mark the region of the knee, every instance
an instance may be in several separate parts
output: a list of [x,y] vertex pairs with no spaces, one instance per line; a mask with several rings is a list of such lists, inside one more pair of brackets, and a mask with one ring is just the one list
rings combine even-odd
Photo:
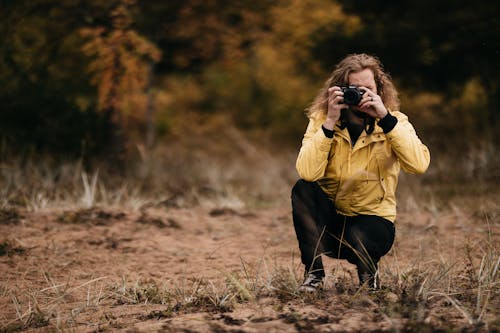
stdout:
[[369,235],[357,225],[353,225],[346,233],[346,238],[353,248],[359,251],[363,249],[366,250],[366,248],[368,241]]

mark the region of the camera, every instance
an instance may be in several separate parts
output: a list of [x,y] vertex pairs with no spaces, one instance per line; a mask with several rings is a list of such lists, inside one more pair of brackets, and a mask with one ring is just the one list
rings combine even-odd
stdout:
[[343,93],[344,93],[344,104],[351,105],[358,105],[361,100],[363,95],[366,91],[362,90],[355,86],[349,86],[347,87],[343,87],[341,88]]

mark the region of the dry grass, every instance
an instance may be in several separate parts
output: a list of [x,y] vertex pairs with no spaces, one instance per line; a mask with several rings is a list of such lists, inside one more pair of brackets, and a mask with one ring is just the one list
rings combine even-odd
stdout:
[[46,156],[12,156],[8,153],[4,153],[4,158],[0,163],[0,208],[20,207],[32,211],[57,208],[77,209],[98,206],[113,206],[136,209],[155,202],[173,206],[200,206],[240,208],[246,205],[265,206],[287,197],[288,186],[296,178],[295,169],[285,166],[292,166],[296,153],[292,150],[280,150],[278,155],[259,147],[233,128],[221,133],[211,127],[210,131],[201,129],[195,138],[172,139],[168,147],[159,147],[150,151],[141,146],[137,146],[136,157],[129,161],[124,170],[119,170],[111,164],[95,162],[85,166],[82,161],[56,161]]
[[[237,132],[203,134],[215,142],[208,147],[200,146],[198,140],[149,152],[139,148],[140,156],[120,177],[107,167],[85,168],[81,162],[57,163],[49,159],[10,159],[0,164],[0,228],[10,231],[0,237],[0,266],[8,272],[0,280],[0,304],[8,307],[0,313],[0,333],[40,329],[44,331],[99,331],[123,329],[142,323],[162,323],[181,330],[188,323],[203,321],[205,326],[191,326],[185,330],[228,332],[237,325],[243,331],[267,330],[266,325],[275,325],[281,330],[300,331],[358,330],[407,332],[451,331],[482,332],[500,330],[499,311],[500,290],[498,237],[500,205],[494,165],[498,162],[497,154],[485,153],[480,165],[465,164],[456,166],[455,171],[475,169],[467,174],[467,183],[457,182],[444,166],[446,161],[438,159],[426,177],[402,176],[399,194],[399,215],[396,245],[381,264],[382,290],[374,293],[357,288],[354,269],[345,263],[327,262],[328,274],[325,290],[315,295],[301,295],[297,291],[302,275],[288,210],[284,220],[262,217],[263,211],[275,216],[276,207],[288,207],[289,190],[295,178],[293,167],[295,152],[283,152],[277,155],[263,150]],[[194,228],[205,227],[199,239],[218,234],[212,229],[225,221],[236,221],[225,229],[238,228],[229,239],[246,237],[248,222],[276,241],[276,252],[248,259],[231,252],[221,259],[239,265],[238,269],[228,269],[223,262],[216,265],[219,272],[216,276],[202,273],[212,264],[212,253],[196,275],[181,273],[170,279],[153,278],[151,268],[125,265],[118,271],[114,262],[129,251],[144,256],[140,261],[148,261],[154,250],[146,245],[133,245],[137,233],[149,238],[160,232],[145,233],[153,227],[174,238],[188,237]],[[57,238],[59,227],[62,235],[98,228],[105,236],[88,235],[88,243],[110,259],[89,258],[79,255],[82,244],[73,238],[74,249]],[[186,220],[197,220],[190,228],[169,214],[177,209]],[[37,235],[52,231],[52,241],[43,243]],[[131,236],[119,234],[119,225],[124,223]],[[252,250],[257,251],[262,238],[255,238]],[[199,216],[208,210],[213,223]],[[181,246],[171,257],[183,258]],[[25,240],[32,238],[40,240],[35,245]],[[486,177],[477,168],[493,173]],[[196,242],[185,245],[194,248],[200,246]],[[156,216],[150,209],[161,211]]]
[[[434,260],[428,257],[416,259],[414,264],[399,264],[395,255],[384,266],[382,277],[385,282],[383,289],[377,293],[357,289],[352,281],[346,278],[342,267],[336,267],[336,273],[323,292],[311,295],[304,295],[296,292],[301,280],[297,264],[280,266],[271,258],[263,258],[252,266],[242,260],[240,273],[226,273],[222,279],[215,280],[195,279],[180,280],[169,284],[153,279],[141,279],[131,280],[125,277],[118,281],[109,276],[103,276],[76,283],[69,275],[66,281],[55,280],[47,270],[42,272],[45,287],[19,277],[20,281],[1,281],[0,296],[12,299],[10,306],[15,312],[15,317],[2,320],[2,331],[7,332],[21,331],[41,327],[52,330],[62,331],[87,325],[112,328],[124,328],[122,323],[106,311],[114,307],[124,307],[137,306],[143,314],[135,320],[165,320],[192,313],[220,313],[229,316],[241,305],[257,304],[264,299],[272,299],[276,318],[304,324],[307,318],[293,318],[294,314],[285,308],[291,304],[300,307],[300,304],[312,305],[324,311],[325,315],[332,311],[332,301],[343,308],[378,314],[380,320],[390,324],[391,330],[402,331],[415,331],[458,328],[468,331],[494,331],[500,328],[497,320],[500,295],[498,271],[500,256],[491,239],[484,239],[479,252],[483,253],[479,263],[471,257],[479,251],[473,251],[468,247],[451,261],[444,258]],[[102,312],[102,317],[92,315]]]

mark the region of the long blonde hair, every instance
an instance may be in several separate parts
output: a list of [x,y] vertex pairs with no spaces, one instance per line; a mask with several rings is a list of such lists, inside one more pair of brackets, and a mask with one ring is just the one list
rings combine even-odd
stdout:
[[378,94],[380,95],[385,106],[389,109],[394,111],[399,109],[400,104],[397,91],[393,83],[389,74],[384,72],[383,66],[377,57],[362,53],[363,54],[352,54],[348,55],[341,61],[337,65],[330,76],[327,80],[310,106],[306,111],[309,117],[318,112],[327,113],[328,89],[333,86],[347,86],[350,73],[360,72],[365,69],[369,69],[373,72]]

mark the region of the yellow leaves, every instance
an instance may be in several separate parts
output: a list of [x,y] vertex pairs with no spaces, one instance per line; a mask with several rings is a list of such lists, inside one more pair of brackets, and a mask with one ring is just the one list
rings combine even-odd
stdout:
[[444,111],[442,107],[444,100],[444,96],[441,94],[433,92],[422,91],[418,92],[414,91],[401,90],[400,93],[402,111],[411,118],[416,118],[419,122],[431,124],[437,122],[442,116]]
[[486,92],[485,87],[483,86],[478,78],[473,78],[466,82],[463,89],[459,99],[459,104],[466,108],[473,108],[479,106],[484,107],[488,98]]
[[[91,37],[81,50],[87,55],[93,58],[89,66],[89,71],[93,74],[92,83],[98,86],[99,92],[99,108],[103,109],[120,106],[113,103],[126,104],[127,97],[137,93],[141,94],[146,86],[149,75],[148,71],[152,63],[159,61],[161,57],[161,52],[151,43],[134,31],[127,31],[117,30],[107,33],[101,28],[90,29],[88,28],[81,31],[82,35]],[[109,95],[113,94],[112,90],[116,90],[117,100],[113,100]]]
[[[317,75],[325,75],[325,70],[311,54],[311,48],[317,46],[318,41],[333,35],[347,35],[354,33],[361,27],[360,19],[356,16],[345,14],[339,4],[330,0],[293,0],[289,1],[284,1],[275,7],[272,11],[272,33],[270,34],[267,42],[280,50],[284,57],[294,58],[295,66],[310,74]],[[334,34],[331,32],[338,32]]]
[[81,28],[80,33],[87,40],[81,50],[92,59],[89,64],[88,69],[92,77],[90,82],[98,88],[98,109],[102,111],[111,112],[113,121],[120,127],[141,127],[146,120],[149,98],[151,98],[147,95],[152,74],[151,69],[154,63],[161,59],[161,51],[152,43],[129,27],[130,21],[125,20],[130,16],[125,6],[119,6],[111,12],[113,29],[107,29],[103,27]]
[[136,53],[142,56],[149,57],[152,61],[157,62],[161,59],[161,51],[152,43],[132,30],[128,30],[125,34],[126,39],[132,42],[131,47],[134,47]]
[[[177,39],[188,45],[179,52],[173,51],[174,64],[182,68],[194,64],[210,64],[203,69],[200,87],[202,103],[207,109],[232,113],[237,121],[246,126],[273,125],[274,121],[282,125],[284,118],[289,123],[294,121],[295,114],[301,121],[303,116],[302,110],[307,106],[317,88],[309,79],[315,75],[324,75],[325,69],[313,55],[312,50],[321,38],[329,36],[336,30],[354,32],[361,26],[358,18],[344,13],[340,5],[330,0],[283,0],[253,3],[231,3],[224,6],[218,1],[189,0],[183,6],[174,25],[169,32]],[[167,89],[173,94],[177,109],[188,109],[193,107],[192,99],[185,97],[191,94],[183,90],[172,90],[170,85]],[[185,105],[178,101],[185,101]]]
[[[247,3],[243,2],[232,2],[197,0],[189,0],[184,3],[178,12],[176,21],[170,28],[167,34],[187,45],[179,52],[174,54],[175,64],[181,67],[187,66],[194,61],[202,60],[208,62],[220,59],[225,62],[234,63],[243,60],[248,54],[249,50],[254,43],[258,43],[268,22],[268,9],[270,5],[266,2]],[[264,10],[259,10],[261,6]]]
[[257,47],[256,52],[257,61],[259,65],[255,70],[255,75],[257,80],[265,90],[274,91],[278,94],[281,103],[286,103],[290,105],[294,102],[299,102],[296,107],[305,102],[310,98],[312,92],[308,88],[308,83],[303,76],[297,75],[296,64],[293,57],[288,56],[286,52],[271,45],[262,44]]
[[451,110],[450,116],[460,120],[460,124],[465,134],[474,137],[475,133],[478,129],[483,129],[488,127],[488,111],[487,104],[488,100],[487,93],[484,86],[478,77],[474,77],[464,83],[455,96],[447,103]]
[[330,0],[293,0],[288,2],[288,6],[277,6],[274,10],[274,29],[278,35],[287,40],[293,40],[303,47],[309,46],[312,41],[311,37],[313,37],[314,33],[323,30],[331,31],[333,29],[342,28],[347,31],[356,31],[360,26],[360,21],[358,17],[345,14],[339,4]]

